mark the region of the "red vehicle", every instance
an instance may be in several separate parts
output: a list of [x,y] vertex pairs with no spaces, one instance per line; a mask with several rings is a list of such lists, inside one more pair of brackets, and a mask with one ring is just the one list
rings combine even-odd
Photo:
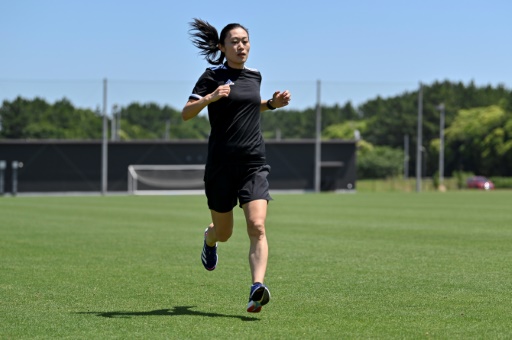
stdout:
[[486,190],[493,190],[495,187],[493,182],[485,177],[481,176],[475,176],[467,179],[467,186],[468,188],[472,188]]

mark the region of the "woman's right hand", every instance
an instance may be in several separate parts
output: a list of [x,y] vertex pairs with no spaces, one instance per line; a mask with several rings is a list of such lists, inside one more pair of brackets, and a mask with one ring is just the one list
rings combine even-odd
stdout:
[[215,91],[210,94],[209,95],[208,102],[214,102],[222,98],[228,97],[230,92],[230,85],[220,85]]
[[182,111],[181,115],[184,121],[188,120],[198,115],[207,105],[220,99],[229,96],[230,90],[230,85],[221,85],[213,92],[209,94],[198,100],[196,99],[189,99]]

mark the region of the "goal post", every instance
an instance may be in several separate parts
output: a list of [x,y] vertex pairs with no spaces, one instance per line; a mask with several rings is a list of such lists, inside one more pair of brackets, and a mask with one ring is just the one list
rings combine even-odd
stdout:
[[169,194],[177,193],[182,194],[204,193],[204,178],[205,164],[178,164],[176,165],[128,165],[128,193],[136,195],[146,195]]

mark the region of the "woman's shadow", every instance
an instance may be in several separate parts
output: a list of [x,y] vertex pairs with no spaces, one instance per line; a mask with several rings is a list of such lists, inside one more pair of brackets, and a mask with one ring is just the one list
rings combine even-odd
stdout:
[[207,312],[195,311],[191,309],[197,306],[177,306],[170,309],[166,309],[156,310],[144,312],[117,311],[109,312],[80,312],[77,314],[91,314],[102,317],[109,318],[129,318],[137,316],[173,316],[190,315],[206,317],[218,317],[237,318],[243,321],[259,321],[260,319],[254,317],[250,317],[238,315],[231,315]]

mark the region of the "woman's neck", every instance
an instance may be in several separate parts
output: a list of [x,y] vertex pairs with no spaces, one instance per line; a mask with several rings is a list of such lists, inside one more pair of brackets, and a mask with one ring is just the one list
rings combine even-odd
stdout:
[[230,68],[237,69],[244,69],[245,65],[244,63],[233,63],[228,60],[226,63]]

